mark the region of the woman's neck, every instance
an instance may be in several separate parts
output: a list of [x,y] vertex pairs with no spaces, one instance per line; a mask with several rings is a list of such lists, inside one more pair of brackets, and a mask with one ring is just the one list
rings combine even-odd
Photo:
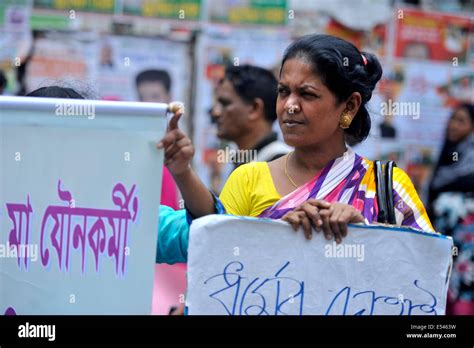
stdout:
[[335,146],[332,143],[331,146],[318,145],[314,145],[310,147],[303,147],[295,148],[293,155],[291,156],[292,164],[295,169],[308,172],[315,173],[322,169],[332,160],[343,155],[347,150],[345,143],[342,143]]

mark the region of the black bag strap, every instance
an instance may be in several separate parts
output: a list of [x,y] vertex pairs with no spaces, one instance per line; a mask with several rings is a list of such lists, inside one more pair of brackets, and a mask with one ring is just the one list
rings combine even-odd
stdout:
[[376,185],[376,193],[379,210],[377,221],[381,223],[396,224],[396,220],[394,207],[393,202],[393,167],[397,167],[394,161],[388,161],[384,168],[383,167],[380,161],[376,160],[374,163],[374,169]]
[[380,161],[376,160],[374,163],[374,169],[376,188],[376,194],[379,211],[377,221],[381,223],[388,223],[388,215],[386,195],[386,190],[385,179],[384,174],[382,170],[382,165]]
[[385,167],[385,179],[386,191],[387,213],[388,223],[395,225],[396,223],[395,211],[393,203],[393,167],[396,167],[396,163],[393,161],[388,161]]

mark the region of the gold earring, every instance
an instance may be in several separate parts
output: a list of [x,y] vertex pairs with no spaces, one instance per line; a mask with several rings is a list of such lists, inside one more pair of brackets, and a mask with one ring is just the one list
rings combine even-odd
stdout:
[[349,113],[345,112],[341,116],[339,124],[340,128],[345,129],[349,128],[350,125],[352,121],[352,119],[349,115]]

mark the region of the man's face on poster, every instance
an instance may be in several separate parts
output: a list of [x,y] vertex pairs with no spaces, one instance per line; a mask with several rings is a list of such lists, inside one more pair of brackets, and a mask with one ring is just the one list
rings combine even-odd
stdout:
[[138,93],[140,101],[145,102],[164,103],[168,103],[171,101],[169,92],[167,91],[165,87],[161,82],[157,81],[144,81],[139,84],[137,88]]

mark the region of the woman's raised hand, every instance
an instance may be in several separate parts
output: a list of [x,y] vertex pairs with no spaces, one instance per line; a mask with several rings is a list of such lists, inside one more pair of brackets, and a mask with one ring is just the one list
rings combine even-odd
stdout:
[[187,210],[196,218],[215,213],[214,198],[210,192],[191,168],[191,164],[194,153],[194,148],[189,137],[178,128],[178,122],[184,111],[181,104],[171,103],[169,109],[174,114],[168,125],[167,133],[165,135],[157,145],[158,149],[164,148],[165,155],[165,159],[164,163],[173,176],[185,202]]
[[184,107],[179,103],[170,103],[170,111],[174,114],[169,123],[166,134],[157,145],[158,149],[164,148],[165,159],[164,163],[173,176],[178,176],[186,172],[190,169],[191,164],[194,154],[194,148],[189,137],[179,129],[178,122],[184,112]]
[[350,205],[337,202],[333,203],[329,203],[323,200],[310,199],[283,216],[282,220],[289,222],[296,232],[301,225],[307,239],[311,239],[313,227],[318,233],[322,230],[327,240],[335,239],[337,243],[341,242],[343,237],[347,236],[347,223],[353,223],[364,222],[363,216],[357,209]]

